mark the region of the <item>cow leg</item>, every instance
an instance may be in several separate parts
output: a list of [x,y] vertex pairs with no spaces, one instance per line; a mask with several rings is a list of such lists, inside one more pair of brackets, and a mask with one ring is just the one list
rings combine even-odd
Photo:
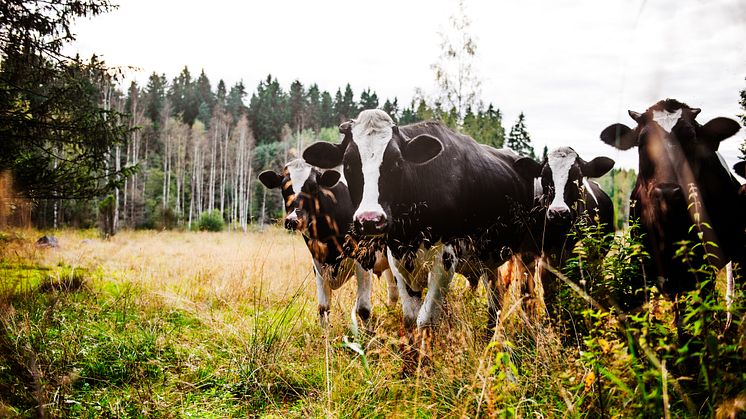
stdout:
[[424,303],[419,312],[417,318],[417,325],[418,329],[435,325],[439,319],[442,310],[444,298],[454,274],[457,259],[451,246],[444,246],[443,250],[435,262],[432,268],[428,274],[428,288]]
[[363,269],[363,267],[357,262],[355,262],[355,269],[358,288],[355,307],[355,311],[352,315],[353,320],[353,324],[356,324],[355,314],[360,317],[364,326],[368,326],[368,321],[369,321],[372,309],[371,300],[371,271]]
[[396,280],[393,275],[391,269],[387,269],[380,274],[386,282],[387,286],[387,305],[393,305],[397,303],[399,299],[399,293]]
[[316,277],[317,298],[318,304],[318,309],[320,324],[323,328],[327,326],[330,309],[331,293],[331,287],[328,280],[326,280],[323,274],[323,268],[320,263],[314,258],[313,260]]
[[407,330],[412,330],[416,324],[417,315],[421,306],[421,291],[415,291],[407,286],[407,282],[402,272],[407,272],[403,268],[400,272],[401,263],[392,256],[390,249],[387,254],[391,271],[395,279],[402,307],[404,325]]
[[[403,330],[404,340],[402,343],[401,355],[403,366],[402,375],[407,376],[412,374],[417,366],[418,352],[416,348],[413,344],[414,338],[414,330],[418,313],[422,304],[421,299],[421,291],[412,290],[407,284],[405,279],[402,273],[399,269],[400,265],[398,260],[391,256],[392,252],[388,250],[387,255],[389,261],[390,269],[398,290],[399,299],[402,307],[404,332]],[[407,270],[401,269],[405,272]]]
[[503,288],[499,286],[499,279],[496,271],[490,270],[483,275],[484,282],[487,293],[488,312],[487,331],[487,339],[491,338],[495,331],[502,303]]

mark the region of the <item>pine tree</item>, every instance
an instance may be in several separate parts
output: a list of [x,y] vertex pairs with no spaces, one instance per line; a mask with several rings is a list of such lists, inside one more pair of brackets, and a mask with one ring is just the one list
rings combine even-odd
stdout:
[[319,90],[318,85],[314,83],[309,88],[306,97],[306,105],[307,109],[306,116],[306,126],[311,128],[314,132],[318,133],[321,128],[321,94]]
[[248,108],[244,103],[244,99],[247,94],[245,87],[242,81],[240,81],[233,86],[232,86],[226,100],[226,108],[231,114],[234,121],[238,121],[242,115],[248,114]]
[[282,127],[289,123],[288,99],[277,80],[268,75],[267,79],[259,83],[256,93],[251,97],[249,108],[249,115],[252,122],[252,129],[256,138],[257,144],[279,141]]
[[359,108],[360,111],[368,109],[377,109],[379,105],[378,98],[375,92],[371,92],[370,87],[361,93]]
[[387,98],[382,108],[385,112],[391,116],[395,123],[399,124],[399,118],[398,99],[395,97],[392,103],[388,98]]
[[291,84],[288,100],[291,128],[298,135],[305,127],[305,123],[307,108],[307,100],[305,88],[300,81],[296,80]]
[[[331,95],[328,91],[324,91],[321,96],[320,113],[320,123],[322,128],[336,127],[340,123],[336,116],[336,110],[335,112],[334,102]],[[340,95],[341,98],[341,92]]]
[[348,82],[343,95],[339,88],[335,96],[335,108],[337,120],[341,122],[351,119],[356,117],[359,112],[358,107],[354,100],[354,95],[349,83]]
[[144,103],[145,109],[145,114],[154,125],[154,129],[158,130],[161,119],[161,112],[165,103],[167,82],[165,74],[159,75],[154,72],[150,76],[145,91]]
[[522,156],[530,157],[536,159],[535,152],[530,142],[530,137],[525,124],[525,116],[523,112],[521,112],[515,125],[512,127],[507,139],[507,147],[513,150]]

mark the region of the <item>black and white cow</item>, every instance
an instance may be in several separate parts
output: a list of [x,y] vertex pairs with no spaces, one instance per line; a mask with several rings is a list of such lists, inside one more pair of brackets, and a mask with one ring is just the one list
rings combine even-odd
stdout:
[[[281,174],[271,171],[266,171],[260,174],[259,179],[268,189],[281,188],[286,212],[284,223],[286,229],[301,232],[311,254],[315,271],[319,314],[322,325],[326,324],[330,308],[331,292],[342,286],[354,272],[358,282],[357,298],[354,310],[364,323],[368,322],[371,311],[371,286],[370,265],[365,269],[356,261],[348,256],[345,251],[345,237],[351,230],[353,209],[348,189],[338,171],[330,170],[322,172],[299,158],[288,163]],[[396,300],[389,290],[389,300]],[[380,269],[385,270],[387,266],[379,264]],[[353,312],[353,324],[357,323]],[[393,282],[389,272],[389,282]]]
[[[531,206],[530,184],[522,181],[514,166],[517,154],[500,151],[488,152],[470,137],[454,132],[438,122],[426,122],[398,127],[386,113],[380,110],[364,110],[357,118],[340,126],[340,131],[346,135],[339,146],[321,142],[308,146],[302,157],[311,164],[328,168],[343,164],[355,210],[354,225],[358,234],[384,237],[388,250],[389,264],[396,277],[403,309],[405,326],[421,328],[435,324],[442,308],[443,299],[459,261],[469,257],[496,269],[506,257],[505,247],[516,248],[522,237],[521,227],[517,221],[518,208]],[[490,321],[493,326],[496,312],[495,298],[490,298]],[[428,292],[422,302],[422,292],[426,287]]]
[[659,289],[669,297],[696,288],[697,274],[692,272],[690,265],[675,254],[684,240],[700,246],[693,246],[694,255],[691,261],[701,261],[707,253],[707,262],[720,269],[730,261],[738,263],[743,268],[746,256],[746,203],[738,191],[740,186],[725,165],[723,159],[717,152],[720,142],[736,133],[741,127],[733,119],[718,117],[701,126],[695,119],[700,111],[672,98],[657,102],[644,113],[628,112],[637,125],[632,129],[622,124],[613,124],[601,132],[601,141],[622,150],[638,146],[639,158],[639,170],[636,184],[631,195],[630,217],[639,219],[642,234],[641,241],[651,257],[645,268],[648,278],[655,278]]
[[[531,229],[532,237],[524,251],[533,252],[547,263],[558,268],[564,264],[578,240],[578,234],[573,234],[573,229],[581,222],[586,225],[598,224],[603,235],[614,233],[614,208],[610,198],[597,183],[588,178],[599,178],[613,168],[615,161],[606,157],[597,157],[590,161],[585,161],[571,147],[560,147],[549,152],[546,159],[541,163],[527,157],[519,159],[516,164],[520,172],[534,179],[534,202],[540,211],[535,211],[535,223]],[[545,302],[551,301],[555,290],[554,278],[547,273],[540,270],[535,274],[542,280]]]

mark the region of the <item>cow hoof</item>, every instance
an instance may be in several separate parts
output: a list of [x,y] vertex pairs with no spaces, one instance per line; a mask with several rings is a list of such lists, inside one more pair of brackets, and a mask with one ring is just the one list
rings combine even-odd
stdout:
[[329,307],[319,305],[318,309],[319,315],[319,321],[320,325],[322,328],[326,328],[329,324],[329,315],[330,311]]
[[371,312],[370,308],[364,307],[359,307],[357,310],[357,314],[365,325],[369,322],[371,316]]

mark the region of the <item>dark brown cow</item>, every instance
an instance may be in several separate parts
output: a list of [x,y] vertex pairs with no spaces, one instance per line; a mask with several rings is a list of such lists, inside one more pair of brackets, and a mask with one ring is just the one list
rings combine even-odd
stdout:
[[[645,267],[646,277],[652,279],[664,294],[672,296],[695,288],[699,279],[689,264],[706,260],[716,268],[721,268],[731,261],[743,266],[746,256],[746,203],[738,191],[740,186],[725,165],[717,151],[721,141],[734,135],[740,128],[739,124],[731,119],[720,117],[701,125],[695,119],[701,110],[672,99],[666,99],[655,104],[643,113],[628,111],[637,124],[633,129],[619,123],[609,126],[601,134],[602,141],[621,150],[638,147],[639,155],[639,172],[637,182],[631,196],[632,207],[629,216],[639,219],[643,245],[651,256]],[[688,242],[691,255],[687,262],[681,254],[682,242]],[[636,287],[643,288],[642,277]]]

